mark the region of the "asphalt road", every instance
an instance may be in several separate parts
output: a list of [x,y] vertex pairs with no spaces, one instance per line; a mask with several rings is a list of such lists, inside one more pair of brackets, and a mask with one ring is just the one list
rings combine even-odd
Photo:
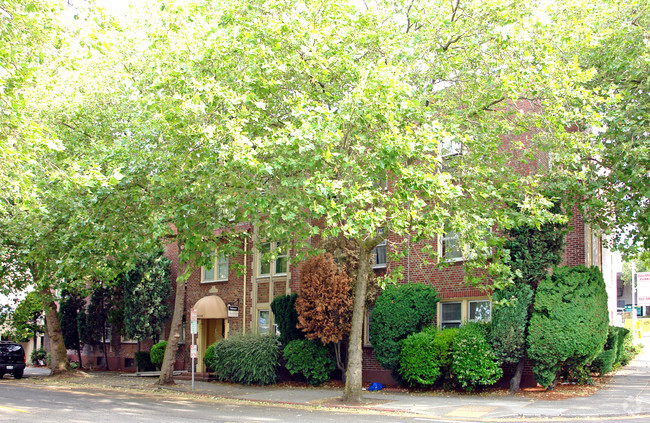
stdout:
[[[93,423],[116,422],[150,422],[154,423],[175,422],[292,422],[300,421],[321,422],[379,423],[404,421],[421,422],[455,422],[455,420],[440,420],[392,414],[365,414],[361,411],[353,410],[340,412],[309,407],[298,407],[292,408],[255,405],[251,403],[243,403],[175,396],[155,395],[126,392],[96,390],[89,392],[81,390],[56,387],[30,386],[14,384],[8,379],[0,383],[0,422],[86,422]],[[540,420],[547,421],[617,423],[639,423],[649,421],[645,418],[557,420]],[[458,420],[466,423],[470,420]]]

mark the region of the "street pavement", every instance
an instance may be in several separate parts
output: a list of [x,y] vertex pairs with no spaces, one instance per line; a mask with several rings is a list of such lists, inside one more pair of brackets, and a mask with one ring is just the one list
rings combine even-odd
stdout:
[[[110,387],[160,391],[164,389],[214,398],[221,398],[266,403],[319,407],[349,408],[372,411],[405,413],[435,419],[468,419],[474,421],[483,421],[497,419],[550,418],[554,420],[604,417],[646,416],[650,422],[650,346],[644,352],[615,374],[608,385],[589,396],[557,400],[534,399],[522,396],[503,396],[499,397],[450,393],[445,395],[436,394],[381,391],[377,392],[364,392],[364,404],[351,406],[340,403],[341,390],[327,388],[305,388],[269,386],[262,387],[212,382],[196,382],[192,392],[191,380],[176,380],[176,386],[162,388],[156,385],[154,378],[128,377],[111,372],[99,372],[84,378],[71,378],[69,383],[73,385],[100,385]],[[29,378],[34,370],[30,368],[26,373]]]

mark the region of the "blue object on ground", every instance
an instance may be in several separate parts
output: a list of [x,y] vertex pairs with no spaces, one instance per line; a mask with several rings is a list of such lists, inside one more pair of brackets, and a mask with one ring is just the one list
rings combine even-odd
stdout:
[[369,386],[368,391],[377,391],[382,390],[384,386],[380,383],[374,382]]

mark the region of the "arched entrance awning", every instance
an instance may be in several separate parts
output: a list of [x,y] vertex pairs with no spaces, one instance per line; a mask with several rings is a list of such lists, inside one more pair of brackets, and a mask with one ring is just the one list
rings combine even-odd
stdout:
[[212,295],[204,297],[197,301],[194,307],[197,312],[198,319],[228,319],[227,309],[226,305],[220,297]]

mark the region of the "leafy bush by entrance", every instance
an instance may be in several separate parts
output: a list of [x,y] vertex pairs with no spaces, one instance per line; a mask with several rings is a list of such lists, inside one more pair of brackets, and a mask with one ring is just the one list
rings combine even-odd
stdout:
[[492,385],[497,382],[503,373],[500,364],[492,347],[488,340],[488,332],[489,328],[487,324],[469,323],[460,328],[458,333],[454,340],[452,350],[452,368],[454,376],[463,388],[468,391],[475,389],[479,387]]
[[162,364],[164,357],[165,350],[167,345],[167,341],[160,341],[152,346],[150,353],[150,358],[152,364],[159,368]]
[[405,382],[411,386],[433,386],[441,374],[438,355],[434,343],[436,336],[436,331],[423,331],[418,333],[410,335],[401,342],[400,363],[399,372]]
[[547,388],[553,384],[560,369],[567,366],[578,369],[590,364],[602,350],[607,338],[608,329],[607,296],[602,274],[598,268],[579,266],[574,268],[565,267],[555,268],[553,274],[540,282],[536,292],[533,313],[529,324],[528,345],[528,356],[535,361],[533,372],[538,383]]
[[372,312],[370,330],[370,338],[373,345],[376,358],[380,365],[387,369],[396,370],[400,364],[400,341],[409,335],[420,331],[423,327],[432,322],[436,315],[439,298],[434,287],[427,285],[411,283],[387,286],[378,297]]
[[280,353],[280,348],[276,336],[269,334],[263,335],[237,335],[221,340],[214,344],[214,358],[209,366],[213,369],[218,380],[229,381],[248,385],[253,384],[265,385],[274,383],[278,380],[276,370]]
[[214,351],[214,344],[208,347],[205,352],[204,356],[203,361],[208,372],[213,372],[215,368],[211,367],[214,360],[215,349]]
[[283,356],[286,361],[286,368],[292,374],[301,373],[311,385],[317,386],[328,380],[335,367],[335,362],[329,349],[316,340],[306,340],[293,340],[283,349]]
[[33,350],[31,353],[30,358],[31,362],[35,365],[45,365],[46,362],[47,352],[42,346],[41,348]]

